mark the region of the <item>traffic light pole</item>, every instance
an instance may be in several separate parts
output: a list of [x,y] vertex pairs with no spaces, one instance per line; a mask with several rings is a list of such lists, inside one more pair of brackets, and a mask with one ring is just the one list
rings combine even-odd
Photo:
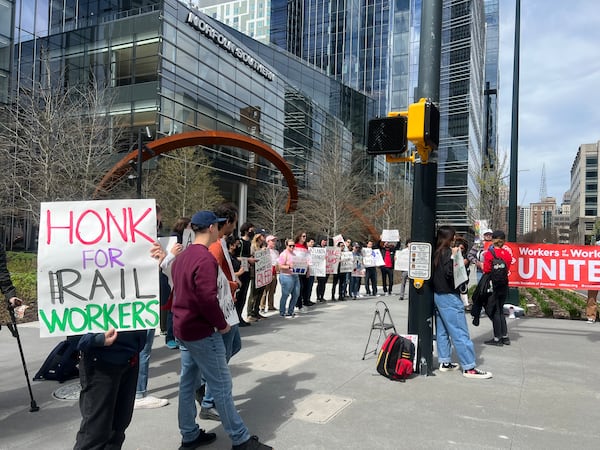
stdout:
[[[421,98],[429,98],[435,103],[439,103],[441,36],[442,10],[442,0],[431,0],[422,3],[419,58],[419,72],[417,100]],[[426,242],[431,244],[431,249],[435,249],[436,202],[437,180],[437,156],[435,150],[426,164],[417,160],[414,169],[413,207],[411,241],[416,242]],[[408,333],[419,335],[418,360],[425,358],[429,372],[432,367],[433,341],[433,289],[430,280],[424,283],[422,287],[417,289],[412,282],[409,289]]]

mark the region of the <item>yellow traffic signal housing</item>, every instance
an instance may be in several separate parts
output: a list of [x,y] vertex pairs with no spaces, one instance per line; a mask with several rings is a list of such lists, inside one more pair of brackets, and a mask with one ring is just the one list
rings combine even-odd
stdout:
[[439,111],[433,103],[422,97],[418,103],[409,104],[408,115],[407,138],[416,145],[419,150],[422,147],[426,147],[430,150],[437,149],[439,142]]

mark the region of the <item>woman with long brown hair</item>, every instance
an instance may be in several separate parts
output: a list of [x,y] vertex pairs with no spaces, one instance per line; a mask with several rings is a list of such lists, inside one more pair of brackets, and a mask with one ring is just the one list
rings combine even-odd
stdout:
[[433,273],[432,282],[434,294],[434,302],[437,309],[436,318],[436,337],[438,356],[441,372],[453,371],[458,369],[458,364],[451,362],[451,344],[454,345],[464,377],[486,379],[492,377],[491,373],[477,369],[474,347],[470,337],[465,315],[463,303],[460,298],[460,291],[454,287],[453,262],[452,257],[461,250],[455,244],[455,229],[449,226],[441,226],[437,231],[436,248],[433,257]]

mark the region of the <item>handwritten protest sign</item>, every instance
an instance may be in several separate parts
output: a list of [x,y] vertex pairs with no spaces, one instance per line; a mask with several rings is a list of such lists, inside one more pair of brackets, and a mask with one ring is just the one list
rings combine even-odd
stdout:
[[326,274],[338,274],[338,268],[340,259],[340,255],[341,251],[338,247],[326,247]]
[[510,286],[541,288],[576,289],[595,289],[600,290],[600,247],[551,244],[507,243],[512,252],[513,262],[509,268],[509,282]]
[[327,249],[324,247],[309,247],[310,257],[310,274],[319,277],[326,277],[326,259]]
[[150,257],[150,250],[156,239],[155,200],[111,200],[107,201],[59,202],[41,203],[38,258],[38,311],[41,337],[61,336],[91,332],[103,332],[111,328],[119,330],[147,329],[156,327],[159,322],[159,274],[157,262]]
[[340,242],[343,243],[344,243],[344,239],[342,235],[340,234],[332,237],[334,245],[335,246],[337,247]]
[[340,261],[339,272],[342,273],[352,272],[353,268],[354,259],[353,257],[353,253],[348,251],[345,251],[340,253]]
[[300,275],[304,275],[308,272],[309,255],[308,251],[304,250],[295,250],[293,258],[293,263],[292,272]]
[[255,284],[257,288],[265,286],[271,283],[273,276],[272,266],[270,252],[267,248],[255,251],[254,257],[256,259],[254,267],[255,271]]
[[384,263],[383,258],[379,249],[367,248],[363,248],[362,251],[363,261],[363,265],[366,267],[382,266]]

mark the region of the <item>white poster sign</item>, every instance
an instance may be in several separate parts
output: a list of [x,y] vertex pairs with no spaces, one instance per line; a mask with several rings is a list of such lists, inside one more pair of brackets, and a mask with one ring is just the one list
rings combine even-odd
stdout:
[[255,260],[256,259],[254,267],[255,273],[255,285],[257,288],[265,286],[271,283],[273,277],[272,266],[271,258],[269,249],[265,249],[257,250],[254,255]]
[[352,272],[354,263],[353,253],[348,251],[344,251],[340,253],[340,265],[339,272],[342,273]]
[[330,246],[326,248],[326,274],[337,274],[340,260],[341,249],[337,247],[332,247]]
[[395,255],[396,257],[394,268],[394,270],[408,272],[409,268],[409,259],[410,252],[408,247],[406,247],[400,251],[397,251]]
[[398,242],[400,241],[399,230],[385,230],[385,228],[382,232],[381,237],[381,241],[384,242]]
[[56,202],[41,204],[38,257],[38,312],[41,337],[62,336],[92,332],[104,332],[111,328],[123,330],[150,329],[159,324],[159,273],[157,261],[150,257],[150,250],[156,239],[156,217],[154,200],[111,200],[106,201]]
[[309,250],[311,258],[310,270],[310,274],[319,277],[326,277],[326,259],[327,249],[324,247],[310,247]]

